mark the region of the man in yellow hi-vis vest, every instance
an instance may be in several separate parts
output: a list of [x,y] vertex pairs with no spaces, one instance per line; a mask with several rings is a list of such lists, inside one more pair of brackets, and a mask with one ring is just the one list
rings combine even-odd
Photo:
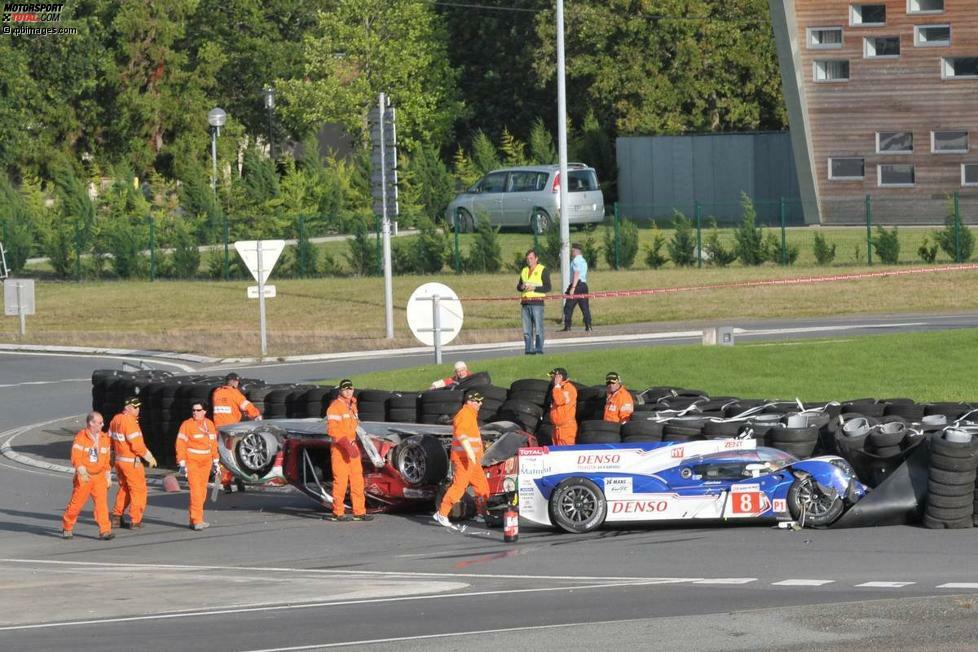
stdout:
[[537,354],[543,354],[544,338],[544,297],[551,289],[550,272],[539,260],[535,249],[529,249],[526,254],[526,266],[522,269],[516,289],[521,293],[522,321],[526,355]]

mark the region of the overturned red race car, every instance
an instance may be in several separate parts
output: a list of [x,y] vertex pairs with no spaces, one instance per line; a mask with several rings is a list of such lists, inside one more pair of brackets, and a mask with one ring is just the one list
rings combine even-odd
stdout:
[[[292,485],[328,510],[332,504],[331,438],[326,434],[323,419],[307,418],[303,419],[273,419],[257,422],[243,422],[219,428],[218,446],[222,464],[237,478],[250,485]],[[356,442],[362,453],[366,496],[368,511],[376,512],[410,508],[431,508],[440,497],[450,477],[449,451],[452,435],[452,426],[408,423],[361,422]],[[537,446],[536,438],[510,421],[484,424],[480,429],[487,448],[482,463],[490,488],[490,508],[507,504],[515,494],[518,471],[517,454],[520,447]],[[464,499],[456,508],[453,517],[464,518],[474,513],[474,502]]]

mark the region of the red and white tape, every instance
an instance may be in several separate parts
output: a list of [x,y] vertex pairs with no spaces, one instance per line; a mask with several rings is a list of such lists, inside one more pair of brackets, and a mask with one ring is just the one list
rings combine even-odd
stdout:
[[[932,267],[889,270],[873,272],[798,277],[778,279],[743,281],[726,283],[631,290],[593,292],[586,294],[554,294],[546,295],[546,300],[569,299],[585,299],[645,296],[660,294],[725,289],[813,284],[844,281],[893,277],[932,273],[970,271],[978,270],[978,263],[967,263]],[[508,301],[519,300],[520,296],[510,296],[506,297],[465,297],[462,301]]]

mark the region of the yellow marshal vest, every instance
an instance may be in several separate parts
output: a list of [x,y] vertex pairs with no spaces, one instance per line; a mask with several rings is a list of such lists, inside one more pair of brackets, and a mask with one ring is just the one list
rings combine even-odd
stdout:
[[[524,267],[521,272],[520,277],[524,285],[528,283],[534,285],[537,289],[543,285],[543,277],[544,265],[538,263],[531,274],[528,267]],[[543,292],[533,291],[523,291],[521,294],[522,299],[542,299],[546,296]]]

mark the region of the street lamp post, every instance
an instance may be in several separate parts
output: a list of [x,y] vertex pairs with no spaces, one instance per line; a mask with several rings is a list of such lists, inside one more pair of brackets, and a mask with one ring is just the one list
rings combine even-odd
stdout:
[[273,120],[274,98],[275,90],[269,86],[263,89],[264,100],[264,104],[267,111],[268,121],[268,130],[269,152],[270,158],[274,161],[275,157],[274,152],[273,127]]
[[[215,203],[217,199],[216,187],[217,183],[217,138],[220,132],[220,128],[226,123],[226,112],[220,108],[214,108],[208,112],[207,119],[211,129],[211,135],[212,171],[211,182],[212,192],[215,194]],[[224,244],[224,279],[227,280],[229,275],[229,258],[227,218],[228,217],[224,216],[225,225]]]

